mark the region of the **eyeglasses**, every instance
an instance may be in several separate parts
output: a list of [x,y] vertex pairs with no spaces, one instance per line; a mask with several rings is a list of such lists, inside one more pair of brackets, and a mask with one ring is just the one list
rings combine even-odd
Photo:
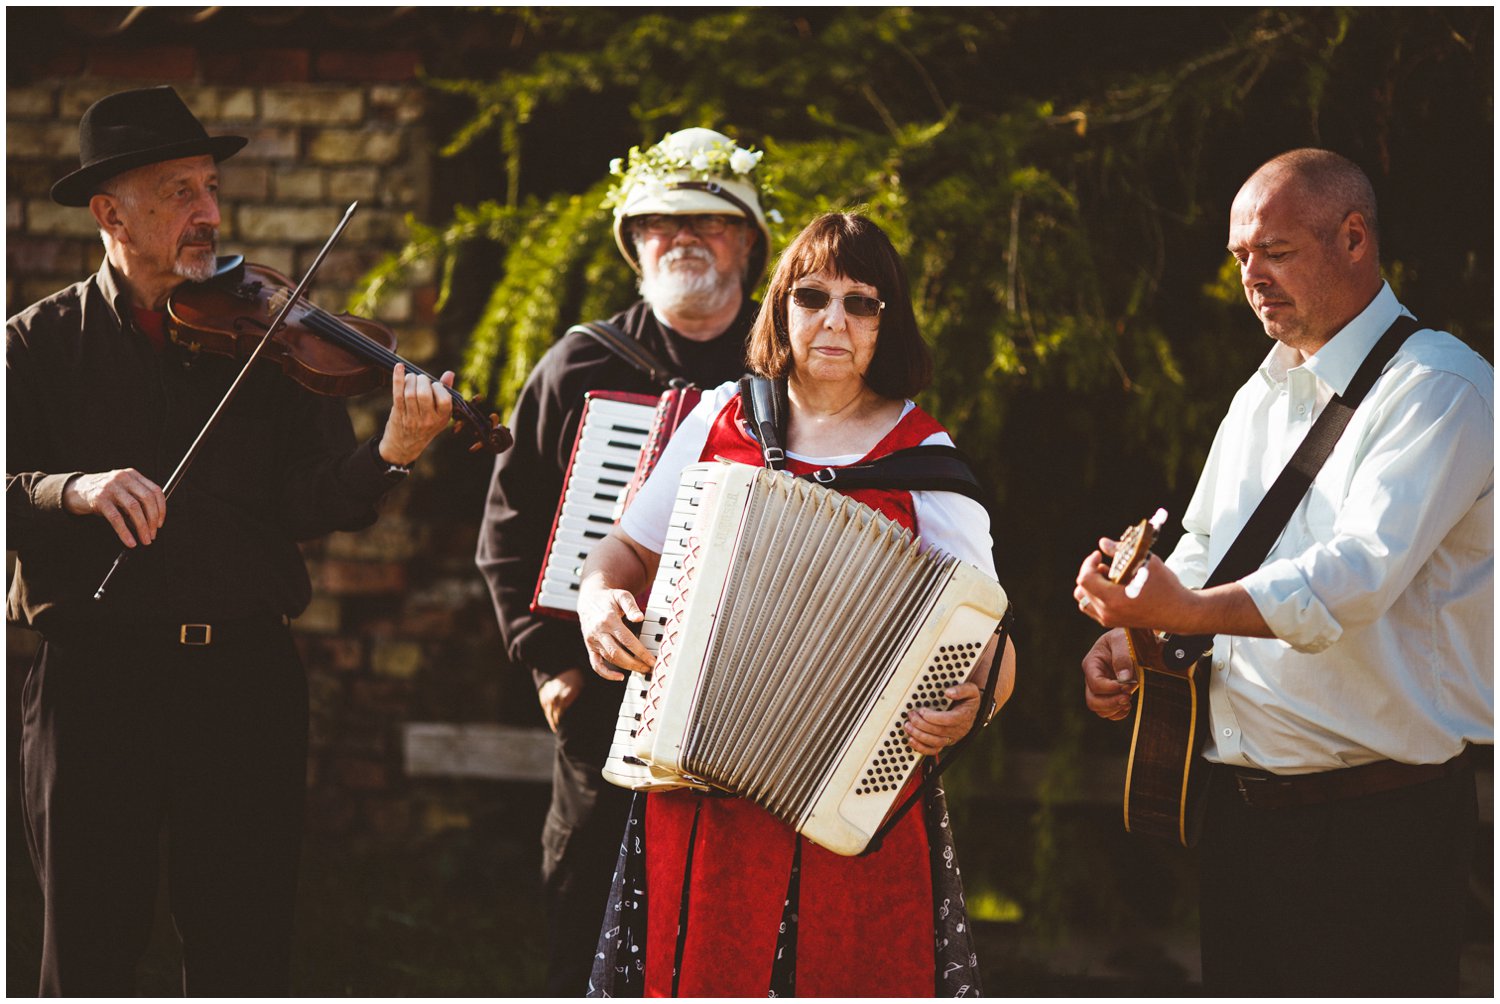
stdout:
[[810,311],[819,311],[827,307],[831,300],[837,299],[842,301],[847,314],[854,317],[869,318],[877,317],[886,304],[877,298],[861,295],[851,294],[835,298],[825,291],[806,287],[800,287],[790,290],[790,297],[798,306]]
[[744,219],[738,216],[718,214],[697,214],[681,215],[651,214],[632,218],[632,222],[637,232],[658,236],[674,236],[685,226],[699,236],[720,236],[730,227],[744,225]]

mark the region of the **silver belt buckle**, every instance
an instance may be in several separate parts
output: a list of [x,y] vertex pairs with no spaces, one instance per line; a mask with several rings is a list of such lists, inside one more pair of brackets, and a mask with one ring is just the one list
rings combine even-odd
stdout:
[[211,644],[212,634],[212,626],[208,624],[182,624],[180,628],[179,643],[186,646],[206,646]]

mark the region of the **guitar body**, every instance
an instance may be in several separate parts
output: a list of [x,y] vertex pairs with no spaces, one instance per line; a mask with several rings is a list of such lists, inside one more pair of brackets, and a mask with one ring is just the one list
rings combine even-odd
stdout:
[[[1124,825],[1128,832],[1154,836],[1192,847],[1197,838],[1200,798],[1208,767],[1200,755],[1206,734],[1208,657],[1196,661],[1181,672],[1168,667],[1162,657],[1162,639],[1152,630],[1133,628],[1125,629],[1138,683],[1135,695],[1136,717],[1127,771],[1123,807]],[[1148,561],[1150,548],[1167,514],[1160,509],[1154,518],[1129,527],[1122,535],[1108,575],[1112,582],[1125,583]]]
[[1199,800],[1208,764],[1200,756],[1207,726],[1206,687],[1208,660],[1200,660],[1183,673],[1167,670],[1160,658],[1161,642],[1153,632],[1137,629],[1126,630],[1140,685],[1136,692],[1136,716],[1127,770],[1123,807],[1125,830],[1191,845],[1196,842]]

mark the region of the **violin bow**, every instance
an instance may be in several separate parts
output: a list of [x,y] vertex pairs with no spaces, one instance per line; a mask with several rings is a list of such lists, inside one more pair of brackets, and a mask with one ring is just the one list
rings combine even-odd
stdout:
[[[293,291],[278,312],[217,406],[186,452],[163,488],[164,499],[169,499],[192,463],[206,437],[216,425],[225,409],[237,393],[252,367],[303,293],[356,211],[358,204],[356,200],[349,207]],[[123,547],[93,596],[95,601],[103,601],[110,580],[129,558],[134,549]]]

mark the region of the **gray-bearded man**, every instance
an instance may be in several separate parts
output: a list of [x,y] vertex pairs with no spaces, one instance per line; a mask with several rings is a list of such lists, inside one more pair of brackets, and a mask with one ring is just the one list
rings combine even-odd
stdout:
[[[657,395],[663,388],[601,343],[575,331],[554,345],[531,372],[511,419],[516,447],[497,460],[476,558],[490,586],[510,662],[531,671],[545,718],[557,737],[552,802],[542,836],[548,924],[548,994],[581,996],[585,991],[631,793],[601,779],[621,697],[621,687],[593,675],[576,623],[534,615],[529,609],[587,392],[600,389]],[[764,271],[770,238],[754,175],[759,157],[717,132],[696,127],[669,135],[656,147],[634,156],[618,190],[614,229],[619,250],[640,275],[641,300],[609,320],[684,380],[711,388],[744,374],[744,341],[759,306],[747,296]]]

